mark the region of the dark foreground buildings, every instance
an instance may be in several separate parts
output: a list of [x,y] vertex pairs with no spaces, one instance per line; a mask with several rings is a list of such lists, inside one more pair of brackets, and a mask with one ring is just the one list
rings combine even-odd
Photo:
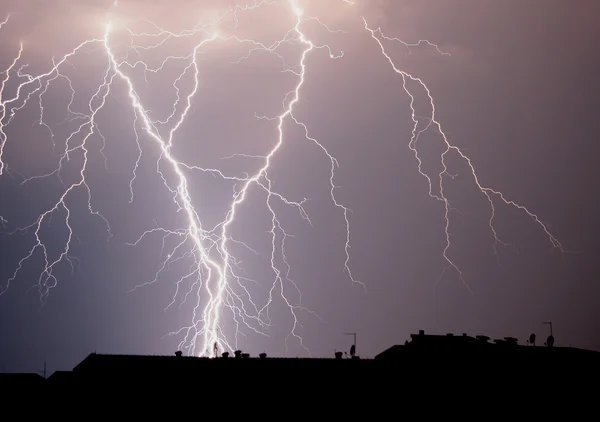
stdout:
[[377,355],[374,359],[346,358],[340,351],[332,359],[276,358],[264,356],[254,357],[238,352],[233,356],[214,358],[185,357],[179,352],[172,356],[147,356],[90,354],[71,371],[56,371],[48,379],[30,374],[0,376],[0,384],[32,384],[56,387],[79,386],[138,386],[147,388],[189,385],[200,385],[226,389],[238,385],[260,389],[266,386],[311,385],[321,388],[347,388],[358,383],[364,387],[387,385],[421,379],[426,383],[446,379],[484,379],[494,383],[534,380],[543,385],[544,381],[553,382],[558,378],[565,381],[600,370],[600,352],[571,348],[525,345],[519,345],[514,337],[491,341],[488,337],[461,335],[429,335],[421,331],[403,345],[395,345]]

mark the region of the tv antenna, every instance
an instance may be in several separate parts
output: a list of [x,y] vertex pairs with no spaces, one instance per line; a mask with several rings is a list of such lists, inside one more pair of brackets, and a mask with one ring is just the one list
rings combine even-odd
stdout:
[[39,375],[43,376],[44,379],[47,379],[47,362],[45,357],[44,359],[43,370],[38,372]]
[[38,372],[38,374],[43,376],[44,379],[47,379],[47,356],[45,350],[44,352],[44,359],[43,370]]
[[552,322],[550,321],[546,321],[548,322],[544,322],[541,324],[548,324],[550,327],[550,335],[547,339],[546,343],[547,347],[553,347],[554,343],[553,331],[552,326]]
[[344,335],[352,335],[354,340],[353,339],[353,344],[351,348],[350,353],[351,357],[354,357],[356,353],[356,333],[344,333]]

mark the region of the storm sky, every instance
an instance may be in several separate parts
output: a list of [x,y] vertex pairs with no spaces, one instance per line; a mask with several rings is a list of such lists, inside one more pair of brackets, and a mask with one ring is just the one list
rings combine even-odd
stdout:
[[[518,337],[522,344],[532,331],[543,341],[549,332],[543,321],[552,321],[557,345],[600,349],[597,301],[600,296],[600,245],[597,218],[598,95],[600,8],[597,2],[452,0],[388,1],[297,0],[306,17],[319,17],[302,22],[302,33],[318,47],[306,56],[305,80],[292,113],[339,163],[334,179],[336,200],[349,209],[350,234],[349,265],[357,284],[344,269],[346,233],[344,214],[330,196],[331,159],[289,118],[284,121],[284,141],[268,171],[272,190],[292,201],[301,201],[312,225],[294,208],[277,199],[272,205],[286,234],[285,257],[290,266],[289,279],[281,283],[289,300],[313,312],[296,308],[297,332],[313,356],[332,357],[335,350],[348,350],[355,331],[358,354],[370,358],[418,330]],[[185,279],[179,292],[175,282],[190,271],[190,255],[174,262],[153,283],[131,291],[135,286],[151,281],[178,240],[155,232],[132,246],[144,231],[158,227],[177,231],[188,224],[156,170],[161,151],[136,118],[125,82],[117,77],[96,120],[98,132],[89,138],[86,176],[92,207],[104,217],[90,214],[86,189],[75,190],[66,200],[73,232],[70,254],[74,270],[65,261],[54,270],[58,280],[42,306],[37,284],[44,260],[37,251],[0,298],[0,371],[40,371],[46,359],[49,370],[70,369],[92,351],[107,353],[173,354],[186,334],[166,335],[192,323],[194,300],[182,301],[191,284]],[[275,55],[243,43],[232,40],[209,43],[197,54],[199,86],[186,119],[174,137],[172,153],[177,160],[240,178],[258,171],[264,159],[231,155],[265,156],[278,140],[277,121],[299,79],[293,72],[281,72],[285,65],[297,70],[304,46],[297,42],[282,45]],[[18,69],[33,76],[51,71],[53,63],[86,39],[103,39],[107,22],[111,22],[110,47],[119,58],[157,68],[167,56],[188,56],[207,33],[167,41],[160,48],[131,50],[132,45],[157,44],[149,37],[132,38],[130,31],[156,33],[158,27],[177,33],[214,20],[237,3],[230,1],[119,1],[58,1],[5,1],[0,7],[0,21],[11,15],[0,31],[0,72],[8,68],[23,48],[0,100],[16,96]],[[73,153],[58,176],[25,180],[54,171],[65,148],[65,140],[84,120],[67,120],[73,86],[72,112],[84,113],[107,70],[108,56],[101,42],[86,46],[59,69],[64,76],[52,81],[42,97],[45,125],[40,124],[39,91],[5,126],[4,173],[0,178],[0,286],[4,288],[22,259],[35,244],[34,231],[10,233],[30,225],[57,202],[67,186],[77,181],[83,160],[81,150]],[[479,182],[535,213],[565,250],[556,249],[543,229],[526,213],[495,198],[494,228],[502,243],[494,241],[489,202],[477,186],[465,159],[449,153],[443,192],[450,202],[450,258],[462,272],[463,281],[442,256],[446,245],[444,203],[432,198],[409,143],[413,128],[409,95],[363,22],[363,16],[372,28],[412,44],[427,38],[445,54],[426,44],[408,48],[396,41],[381,40],[397,67],[426,82],[435,102],[436,117],[449,141],[470,158]],[[265,190],[254,185],[236,213],[230,235],[253,249],[231,244],[248,289],[262,308],[276,275],[270,269],[272,224]],[[237,13],[237,28],[232,14],[209,30],[270,45],[294,28],[295,18],[286,0]],[[308,356],[296,337],[288,337],[295,320],[276,287],[263,336],[241,326],[237,346],[255,356],[264,351],[273,356]],[[177,94],[173,84],[190,60],[170,61],[161,73],[143,72],[142,66],[122,66],[152,119],[163,120],[172,113]],[[185,170],[191,200],[206,228],[224,221],[235,191],[233,182],[199,170]],[[437,181],[443,144],[440,134],[430,129],[416,143],[423,171]],[[64,210],[58,210],[40,231],[52,261],[60,255],[67,238]],[[431,112],[425,90],[413,83],[416,113],[424,123]],[[191,70],[177,84],[184,100],[194,85]],[[226,307],[223,331],[235,338],[235,323]],[[164,159],[160,167],[171,186],[178,186]],[[279,253],[275,263],[284,274],[288,270]],[[136,127],[142,152],[137,168]],[[161,135],[168,134],[170,125],[161,125]],[[174,123],[183,109],[177,105]]]

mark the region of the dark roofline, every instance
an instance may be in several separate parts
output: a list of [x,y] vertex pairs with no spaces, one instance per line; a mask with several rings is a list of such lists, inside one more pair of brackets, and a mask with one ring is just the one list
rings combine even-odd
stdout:
[[443,334],[426,334],[423,329],[416,334],[410,334],[411,342],[407,341],[404,345],[397,345],[391,346],[374,357],[379,360],[389,358],[395,355],[417,352],[421,354],[434,353],[452,353],[456,352],[465,353],[499,353],[519,351],[519,354],[532,355],[546,354],[551,352],[564,354],[567,353],[586,353],[586,356],[595,355],[600,356],[600,352],[591,350],[572,347],[548,347],[544,345],[529,345],[519,344],[517,338],[511,337],[506,337],[499,339],[491,339],[490,337],[482,335],[470,336],[465,333],[461,335],[454,335],[453,333]]

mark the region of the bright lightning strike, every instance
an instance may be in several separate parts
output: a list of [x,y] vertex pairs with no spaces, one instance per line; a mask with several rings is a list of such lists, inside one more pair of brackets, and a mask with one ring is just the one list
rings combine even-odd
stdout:
[[[134,199],[134,186],[143,149],[141,135],[147,135],[162,152],[156,168],[166,187],[171,193],[176,209],[184,212],[188,224],[178,231],[159,227],[143,232],[134,245],[153,234],[163,234],[163,248],[168,237],[178,237],[177,245],[168,252],[154,279],[136,287],[154,283],[168,266],[181,259],[191,259],[190,271],[176,282],[176,291],[170,306],[174,303],[183,283],[191,280],[191,286],[185,294],[184,301],[193,298],[194,306],[190,325],[170,334],[184,336],[180,346],[197,355],[209,354],[216,350],[232,350],[238,347],[238,337],[242,326],[264,336],[271,322],[269,309],[277,294],[282,298],[294,321],[286,341],[292,337],[310,354],[298,331],[300,325],[298,312],[307,312],[319,316],[302,305],[301,300],[292,301],[287,292],[291,290],[301,296],[299,286],[289,277],[290,269],[286,256],[285,245],[289,235],[279,220],[274,206],[277,201],[298,211],[302,218],[312,224],[303,206],[305,200],[293,201],[273,189],[269,170],[285,140],[285,125],[297,125],[303,129],[307,139],[323,151],[331,162],[330,191],[332,200],[345,220],[347,234],[343,246],[346,256],[343,266],[351,280],[364,288],[364,284],[354,278],[350,269],[350,226],[347,208],[336,199],[334,180],[337,161],[318,140],[310,136],[306,125],[295,118],[293,112],[306,78],[309,55],[318,50],[325,50],[331,59],[341,58],[343,54],[334,54],[329,46],[316,44],[306,37],[302,27],[308,21],[315,21],[328,32],[337,33],[315,17],[305,15],[295,0],[286,2],[295,23],[281,39],[268,45],[256,40],[223,34],[215,28],[229,16],[234,18],[234,29],[239,22],[239,14],[267,6],[279,6],[279,2],[262,0],[251,5],[239,5],[222,14],[215,21],[178,33],[170,32],[151,22],[154,32],[136,33],[128,29],[133,41],[126,55],[119,55],[111,43],[112,25],[107,23],[103,37],[84,41],[55,63],[48,72],[38,75],[27,74],[22,66],[15,77],[22,80],[14,97],[2,100],[2,116],[0,129],[4,129],[32,98],[37,98],[40,111],[39,123],[48,129],[54,142],[55,135],[44,121],[44,96],[52,82],[63,78],[72,89],[73,83],[62,70],[73,56],[84,53],[85,47],[101,46],[107,59],[103,81],[90,99],[88,113],[74,112],[69,103],[68,110],[72,120],[80,121],[76,130],[66,138],[64,151],[55,170],[49,173],[29,178],[24,181],[55,176],[60,177],[65,165],[79,152],[84,156],[77,181],[67,186],[58,201],[30,225],[16,230],[22,232],[33,231],[35,242],[27,255],[20,260],[15,271],[1,291],[5,292],[27,262],[39,251],[45,263],[37,284],[42,304],[57,283],[56,269],[63,261],[73,266],[70,255],[73,230],[70,224],[72,212],[67,199],[82,188],[88,196],[88,211],[104,220],[110,237],[110,227],[105,218],[92,207],[91,191],[85,178],[89,156],[88,141],[95,135],[105,141],[96,118],[103,112],[109,94],[115,94],[117,84],[124,84],[134,116],[133,126],[139,154],[130,183],[131,203]],[[256,172],[245,177],[230,176],[217,169],[189,165],[174,156],[172,149],[178,131],[188,116],[200,84],[199,56],[209,44],[223,44],[227,41],[248,46],[248,53],[240,58],[237,64],[260,50],[272,54],[284,62],[283,72],[294,74],[297,82],[283,98],[283,109],[280,115],[271,118],[259,117],[276,122],[278,136],[271,149],[259,158],[264,163]],[[231,251],[231,244],[241,245],[254,252],[247,244],[231,237],[230,226],[240,218],[241,209],[252,190],[257,188],[266,193],[266,209],[271,216],[271,245],[270,262],[274,277],[266,300],[261,303],[254,299],[247,286],[248,278],[243,276],[238,261]],[[204,227],[195,203],[202,200],[192,198],[186,170],[195,170],[232,182],[237,186],[224,219],[214,227]],[[171,114],[164,119],[155,119],[140,97],[131,70],[142,67],[145,74],[161,72],[168,62],[182,61],[186,64],[173,86],[177,95]],[[202,37],[189,54],[182,56],[169,55],[158,68],[152,68],[144,61],[128,59],[141,51],[157,49],[169,41],[193,37]],[[60,254],[53,259],[40,233],[52,215],[62,211],[68,236]],[[278,50],[284,45],[299,46],[301,50],[298,65],[288,66]],[[224,308],[229,311],[235,325],[235,334],[231,340],[223,333]],[[193,78],[193,88],[184,96],[180,95],[179,80],[191,74]],[[10,68],[5,73],[5,83],[21,58],[22,48]],[[137,39],[151,40],[149,44],[135,43]],[[176,182],[171,182],[168,172],[174,173]],[[170,128],[165,134],[161,129],[169,124]],[[8,140],[3,131],[3,148]],[[278,257],[282,260],[284,268],[279,268]]]
[[[179,347],[194,355],[212,355],[218,351],[238,349],[240,335],[246,330],[266,336],[272,323],[269,311],[276,297],[281,298],[294,322],[284,342],[293,339],[310,354],[300,333],[300,312],[320,317],[302,304],[300,288],[290,276],[291,269],[286,254],[286,242],[291,235],[285,231],[276,211],[276,203],[293,209],[311,226],[311,220],[304,208],[305,199],[293,200],[274,189],[270,172],[280,150],[286,144],[286,131],[291,125],[301,129],[306,140],[318,148],[330,162],[328,185],[331,199],[345,225],[345,238],[340,246],[346,257],[341,264],[351,282],[366,288],[353,274],[350,267],[351,236],[349,210],[337,199],[335,179],[339,162],[310,132],[309,126],[297,118],[294,112],[307,78],[311,77],[310,58],[323,52],[332,59],[341,59],[344,53],[335,54],[330,46],[312,41],[303,28],[308,21],[315,22],[328,33],[335,34],[343,31],[331,29],[317,17],[305,15],[298,0],[272,1],[257,1],[249,5],[238,5],[222,13],[210,22],[177,32],[167,30],[152,22],[147,22],[153,29],[149,32],[137,32],[125,27],[132,40],[125,53],[120,50],[123,46],[115,41],[119,34],[109,21],[99,37],[82,41],[61,58],[55,59],[47,73],[29,74],[27,65],[20,65],[25,47],[20,46],[9,66],[0,76],[0,176],[10,171],[3,154],[9,141],[6,130],[16,115],[34,100],[40,112],[37,122],[47,130],[55,148],[57,135],[45,120],[45,99],[51,85],[61,81],[69,86],[70,100],[67,106],[68,122],[75,123],[75,129],[66,136],[57,166],[53,171],[25,179],[23,183],[55,176],[63,183],[64,189],[58,199],[33,222],[9,233],[33,233],[33,245],[0,290],[2,295],[16,279],[26,263],[40,254],[44,265],[35,284],[43,304],[58,281],[57,274],[61,265],[75,266],[71,253],[73,237],[71,200],[81,191],[87,199],[86,209],[105,224],[108,238],[112,235],[109,223],[93,206],[92,193],[87,180],[91,141],[98,139],[106,143],[100,122],[110,97],[125,97],[133,116],[131,123],[138,154],[129,182],[130,203],[134,201],[139,165],[145,150],[145,139],[161,152],[155,167],[172,199],[174,210],[184,215],[185,224],[176,230],[158,225],[142,233],[131,245],[137,245],[149,236],[161,235],[164,257],[153,279],[136,286],[133,290],[156,282],[169,267],[180,261],[189,262],[188,271],[175,282],[175,292],[167,308],[176,303],[178,296],[193,303],[189,325],[168,334],[182,338]],[[277,135],[263,155],[235,154],[260,161],[259,169],[242,177],[230,175],[219,169],[193,165],[178,157],[173,150],[182,125],[191,118],[193,101],[201,92],[200,57],[210,45],[219,48],[229,44],[246,48],[246,53],[233,63],[239,64],[257,52],[270,53],[282,63],[282,72],[293,74],[294,83],[283,97],[280,115],[255,117],[273,122]],[[552,245],[562,250],[562,246],[535,214],[523,206],[508,200],[502,193],[481,185],[469,158],[457,147],[450,143],[435,116],[435,103],[427,85],[419,78],[399,69],[385,49],[384,42],[399,42],[408,48],[427,45],[444,55],[437,45],[425,40],[410,44],[372,29],[364,19],[364,28],[377,43],[383,56],[402,78],[404,90],[409,97],[414,125],[409,145],[418,162],[418,171],[429,182],[429,195],[444,204],[446,245],[442,253],[449,269],[454,269],[468,288],[461,271],[448,254],[450,247],[450,202],[444,192],[444,180],[449,176],[445,160],[452,151],[466,161],[478,188],[489,202],[491,212],[489,226],[497,243],[503,244],[494,227],[494,199],[518,208],[531,217],[547,235]],[[257,299],[248,285],[256,282],[245,275],[239,259],[233,253],[235,244],[258,256],[263,254],[232,235],[232,224],[244,220],[243,207],[255,192],[265,195],[264,209],[270,217],[270,249],[268,257],[273,276],[266,298]],[[294,22],[279,40],[269,43],[234,35],[243,13],[250,13],[260,8],[283,6]],[[210,226],[201,218],[200,205],[207,199],[195,197],[190,188],[190,172],[197,172],[231,183],[233,190],[226,213],[218,224]],[[66,70],[75,56],[101,52],[104,64],[102,79],[90,97],[85,112],[74,110],[75,87]],[[150,75],[162,73],[174,63],[184,63],[172,86],[177,97],[168,116],[157,117],[145,103],[141,93]],[[417,150],[418,137],[427,130],[436,130],[447,146],[441,156],[442,170],[435,181],[421,169],[422,159]],[[200,39],[186,54],[168,54],[159,66],[153,66],[140,58],[144,52],[158,50],[172,43]],[[58,253],[53,253],[41,233],[53,217],[61,216],[67,236]],[[416,92],[407,85],[415,82],[427,96],[431,111],[426,119],[418,117],[414,105]],[[68,163],[81,160],[76,179],[67,183],[62,176]],[[297,64],[289,65],[281,50],[285,47],[298,47]],[[14,95],[6,98],[5,88],[9,82],[17,85]],[[191,77],[192,86],[185,94],[180,81]],[[175,246],[167,250],[167,242],[176,238]],[[0,225],[7,226],[8,221],[0,216]],[[141,68],[143,81],[135,80]],[[9,22],[10,15],[0,25],[0,29]],[[224,25],[229,18],[234,24]],[[224,334],[229,329],[234,335]]]

